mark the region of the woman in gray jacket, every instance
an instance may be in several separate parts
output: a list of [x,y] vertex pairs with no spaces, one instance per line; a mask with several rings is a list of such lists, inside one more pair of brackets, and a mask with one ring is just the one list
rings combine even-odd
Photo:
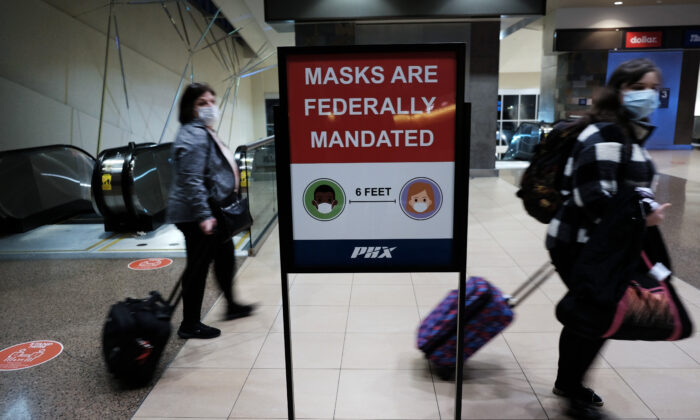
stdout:
[[209,85],[202,83],[193,83],[186,88],[180,103],[179,121],[182,125],[173,144],[173,160],[174,178],[167,209],[167,220],[177,226],[185,236],[187,259],[187,264],[182,277],[183,295],[183,319],[177,334],[182,338],[213,338],[220,335],[221,330],[203,324],[200,320],[203,297],[210,264],[214,260],[215,277],[228,303],[227,320],[251,315],[252,305],[242,305],[234,301],[232,289],[235,264],[233,243],[223,229],[217,230],[217,221],[212,214],[209,198],[221,203],[238,192],[240,182],[239,170],[232,153],[218,138],[212,127],[218,118],[215,93]]

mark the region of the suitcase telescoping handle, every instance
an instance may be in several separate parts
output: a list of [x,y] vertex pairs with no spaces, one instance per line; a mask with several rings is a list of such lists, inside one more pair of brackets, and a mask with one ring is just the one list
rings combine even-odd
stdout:
[[505,296],[510,307],[514,308],[525,299],[555,272],[555,268],[549,261],[544,264],[513,292],[512,295]]
[[175,310],[182,296],[182,278],[179,278],[169,296],[166,302],[170,308],[170,314],[174,313]]

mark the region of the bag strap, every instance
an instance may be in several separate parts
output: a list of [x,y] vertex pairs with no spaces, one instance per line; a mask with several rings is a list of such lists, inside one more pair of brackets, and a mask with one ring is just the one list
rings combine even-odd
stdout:
[[[234,190],[232,190],[222,203],[218,203],[219,204],[228,205],[234,202],[239,198],[239,194]],[[208,128],[204,127],[207,133],[207,138],[210,144],[213,143],[214,147],[218,150],[220,150],[219,146],[216,141],[213,137]],[[211,147],[207,147],[207,151],[206,168],[210,168],[209,163],[211,152]],[[211,180],[205,177],[204,184],[211,184]],[[217,203],[217,202],[214,198],[210,196],[210,206],[212,205],[211,202]],[[209,191],[210,189],[211,185],[206,185]],[[223,159],[226,160],[228,163],[228,159]],[[231,168],[231,169],[233,173],[233,168]]]
[[622,189],[620,188],[626,181],[627,170],[632,158],[632,142],[628,141],[626,138],[622,145],[620,155],[620,163],[618,167],[618,171],[617,175],[618,181],[618,192]]
[[641,255],[642,258],[647,268],[651,270],[653,267],[653,265],[650,260],[645,251],[642,250]]

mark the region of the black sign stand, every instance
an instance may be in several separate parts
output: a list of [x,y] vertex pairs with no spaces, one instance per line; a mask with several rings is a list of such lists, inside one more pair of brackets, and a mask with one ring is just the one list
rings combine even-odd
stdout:
[[281,274],[282,280],[283,323],[284,333],[285,362],[286,384],[287,395],[288,417],[291,420],[295,419],[293,375],[292,347],[291,340],[291,323],[289,307],[288,278],[287,272],[283,269]]
[[284,207],[287,211],[282,211],[282,207],[278,207],[278,223],[280,231],[280,256],[282,305],[284,338],[286,383],[288,414],[288,420],[295,420],[292,349],[291,338],[291,326],[288,276],[290,259],[285,257],[285,252],[291,252],[292,246],[292,237],[290,232],[286,235],[282,235],[283,227],[288,227],[291,231],[292,221],[291,210],[287,208],[291,202],[291,176],[290,172],[288,120],[285,108],[278,106],[273,111],[275,130],[275,138],[278,206],[283,203],[287,203]]
[[[462,420],[462,410],[464,351],[464,328],[466,321],[464,316],[466,301],[466,285],[467,243],[468,223],[464,219],[463,231],[454,231],[455,252],[460,252],[460,258],[458,258],[462,263],[459,270],[459,298],[457,336],[455,387],[455,420]],[[464,118],[459,118],[461,114],[457,113],[457,127],[456,156],[465,156],[466,164],[459,165],[456,158],[455,176],[457,180],[468,180],[468,174],[471,118],[471,104],[465,103],[463,109]],[[454,216],[456,220],[462,213],[467,219],[469,190],[467,181],[465,190],[456,187],[461,184],[456,183],[455,193],[455,209],[461,209],[464,213],[455,212]],[[459,194],[458,191],[466,191],[465,194]],[[460,120],[463,124],[460,128]]]
[[[280,258],[286,376],[288,419],[295,420],[292,349],[288,273],[344,273],[367,272],[459,272],[459,299],[456,376],[455,419],[461,419],[462,405],[463,358],[458,356],[464,353],[464,316],[467,251],[467,216],[469,187],[468,180],[470,120],[470,104],[461,102],[464,95],[465,45],[460,43],[444,44],[390,45],[327,47],[287,47],[278,49],[280,97],[280,106],[274,110],[278,208],[278,221],[280,236]],[[287,57],[296,54],[321,54],[331,56],[336,53],[426,52],[427,51],[451,51],[455,53],[456,62],[455,123],[455,176],[454,180],[452,260],[448,265],[427,267],[418,265],[391,266],[384,269],[380,267],[317,266],[310,267],[294,264],[292,218],[291,171],[287,84]]]

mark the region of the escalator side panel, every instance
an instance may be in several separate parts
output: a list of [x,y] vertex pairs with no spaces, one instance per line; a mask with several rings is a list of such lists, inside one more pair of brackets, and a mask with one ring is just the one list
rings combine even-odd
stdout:
[[98,204],[105,208],[105,230],[116,232],[151,231],[163,224],[172,174],[170,154],[171,143],[156,145],[151,143],[137,144],[131,143],[127,146],[103,151],[100,157],[100,167],[94,178],[107,176],[111,183],[108,190],[92,190]]
[[0,231],[8,233],[24,232],[42,225],[53,223],[83,213],[91,213],[93,209],[90,196],[90,176],[94,160],[89,154],[75,147],[64,145],[57,145],[17,150],[0,153],[0,193]]
[[160,146],[147,149],[142,151],[137,150],[134,158],[133,173],[132,196],[135,210],[137,214],[141,214],[153,216],[165,211],[171,183],[172,181],[172,168],[170,144],[164,147]]

